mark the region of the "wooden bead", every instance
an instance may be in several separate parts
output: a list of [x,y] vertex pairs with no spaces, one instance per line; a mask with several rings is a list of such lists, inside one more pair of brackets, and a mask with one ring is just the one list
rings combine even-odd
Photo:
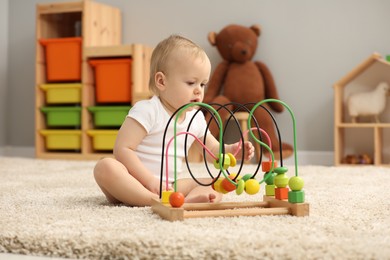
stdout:
[[288,183],[288,185],[292,191],[298,191],[302,190],[304,186],[304,182],[303,179],[297,176],[292,176],[294,177],[291,177]]
[[181,207],[184,203],[184,195],[180,192],[174,192],[170,195],[169,199],[169,203],[170,201],[171,206],[176,208]]
[[232,167],[236,166],[237,161],[234,155],[230,153],[226,154],[229,156],[230,160],[230,166]]
[[284,200],[288,199],[288,195],[289,189],[287,188],[275,188],[275,198],[279,200]]
[[303,203],[305,200],[305,194],[303,190],[299,190],[301,191],[289,191],[288,194],[288,201],[291,203]]
[[236,193],[237,195],[241,195],[245,189],[245,181],[242,179],[240,179],[237,184],[238,184],[236,189]]
[[260,188],[260,185],[258,181],[254,179],[250,179],[245,182],[245,190],[247,194],[253,195],[259,192]]
[[[223,165],[223,169],[225,169],[225,170],[229,168],[230,164],[231,163],[230,158],[228,154],[225,154],[224,157]],[[220,169],[219,159],[213,161],[215,162],[213,163],[215,168],[218,169]]]
[[[221,188],[222,186],[224,190],[228,192],[230,192],[236,189],[236,186],[232,183],[226,178],[224,178],[221,183]],[[230,175],[229,178],[229,179],[233,180],[232,179],[235,177]]]
[[274,184],[279,188],[284,188],[288,185],[289,179],[286,175],[287,174],[279,174],[274,177]]
[[169,203],[169,199],[170,195],[174,192],[173,190],[170,190],[166,191],[162,191],[161,202],[165,204],[168,204]]
[[[271,171],[272,161],[263,161],[262,164],[262,170],[263,172],[267,172]],[[278,162],[274,161],[274,168],[273,166],[274,170],[277,166],[277,163]]]
[[265,192],[266,194],[264,195],[269,196],[275,196],[275,186],[274,184],[268,185],[268,183],[265,187]]

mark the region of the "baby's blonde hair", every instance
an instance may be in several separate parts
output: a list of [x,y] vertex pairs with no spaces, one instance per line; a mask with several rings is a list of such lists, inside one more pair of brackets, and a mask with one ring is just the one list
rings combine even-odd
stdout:
[[157,72],[162,72],[167,73],[167,65],[171,54],[176,51],[187,50],[196,57],[207,57],[205,51],[199,46],[192,41],[184,37],[177,35],[172,35],[162,41],[157,45],[153,51],[151,58],[150,68],[149,89],[153,94],[158,95],[159,93],[157,87],[156,88],[155,76]]

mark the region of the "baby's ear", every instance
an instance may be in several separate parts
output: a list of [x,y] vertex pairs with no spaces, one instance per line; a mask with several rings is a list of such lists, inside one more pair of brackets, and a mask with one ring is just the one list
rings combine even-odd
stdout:
[[165,90],[166,86],[165,84],[166,80],[165,79],[165,75],[161,72],[157,72],[155,75],[155,83],[158,90],[161,91]]

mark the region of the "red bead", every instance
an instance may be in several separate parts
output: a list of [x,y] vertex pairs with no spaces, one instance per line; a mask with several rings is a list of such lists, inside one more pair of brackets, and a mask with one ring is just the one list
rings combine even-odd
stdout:
[[184,203],[184,195],[180,192],[174,192],[170,195],[169,199],[169,203],[170,201],[171,206],[176,208],[181,207]]

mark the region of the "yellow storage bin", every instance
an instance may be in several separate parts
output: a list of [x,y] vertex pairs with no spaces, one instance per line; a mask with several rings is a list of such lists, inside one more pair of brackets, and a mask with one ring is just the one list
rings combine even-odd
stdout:
[[44,84],[40,85],[40,88],[44,90],[46,93],[46,103],[51,104],[68,104],[81,103],[81,84],[79,83],[65,83],[61,84]]
[[88,129],[87,134],[92,137],[92,141],[93,149],[96,150],[101,150],[105,151],[106,150],[113,150],[118,131],[119,130],[89,130]]
[[80,150],[81,148],[81,130],[40,130],[40,134],[45,137],[45,141],[46,149],[51,150]]

